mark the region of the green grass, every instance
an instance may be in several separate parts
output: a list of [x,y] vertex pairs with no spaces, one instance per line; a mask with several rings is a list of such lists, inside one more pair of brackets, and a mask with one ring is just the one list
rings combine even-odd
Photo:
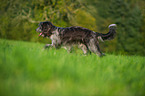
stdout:
[[63,49],[58,50],[52,49],[46,50],[42,50],[44,44],[36,43],[31,43],[19,41],[14,41],[4,40],[0,39],[0,96],[145,96],[145,58],[140,56],[128,56],[108,54],[105,57],[101,58],[94,54],[86,56],[83,56],[82,53],[78,52],[71,53],[67,53],[67,51]]

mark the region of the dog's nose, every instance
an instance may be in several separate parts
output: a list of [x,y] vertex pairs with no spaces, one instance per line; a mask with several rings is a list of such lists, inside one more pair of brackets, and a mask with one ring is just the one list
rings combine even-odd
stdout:
[[38,32],[38,29],[37,31],[38,27],[37,29],[34,30]]
[[41,29],[38,27],[36,30],[37,32],[41,32]]
[[37,32],[38,32],[38,29],[34,30]]

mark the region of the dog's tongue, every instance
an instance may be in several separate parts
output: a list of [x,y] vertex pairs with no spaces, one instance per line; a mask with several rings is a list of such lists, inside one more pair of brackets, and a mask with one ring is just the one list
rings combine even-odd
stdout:
[[39,35],[40,37],[42,35],[42,31]]

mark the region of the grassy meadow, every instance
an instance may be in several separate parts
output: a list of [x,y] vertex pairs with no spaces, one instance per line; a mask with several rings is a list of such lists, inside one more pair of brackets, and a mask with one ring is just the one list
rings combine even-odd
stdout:
[[67,53],[66,49],[55,50],[57,49],[42,50],[44,44],[19,41],[13,41],[0,39],[0,96],[145,96],[145,57],[137,56],[126,56],[122,55],[106,54],[106,56],[102,58],[99,57],[94,54],[89,55],[85,57],[80,50],[76,50],[76,51],[72,53]]

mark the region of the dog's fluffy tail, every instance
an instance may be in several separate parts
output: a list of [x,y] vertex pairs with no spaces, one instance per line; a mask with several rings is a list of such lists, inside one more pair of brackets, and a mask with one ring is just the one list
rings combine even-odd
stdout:
[[98,33],[98,37],[97,38],[102,41],[106,40],[110,40],[114,39],[116,33],[116,29],[117,25],[115,24],[111,24],[107,27],[109,28],[109,32],[105,34],[101,33]]

